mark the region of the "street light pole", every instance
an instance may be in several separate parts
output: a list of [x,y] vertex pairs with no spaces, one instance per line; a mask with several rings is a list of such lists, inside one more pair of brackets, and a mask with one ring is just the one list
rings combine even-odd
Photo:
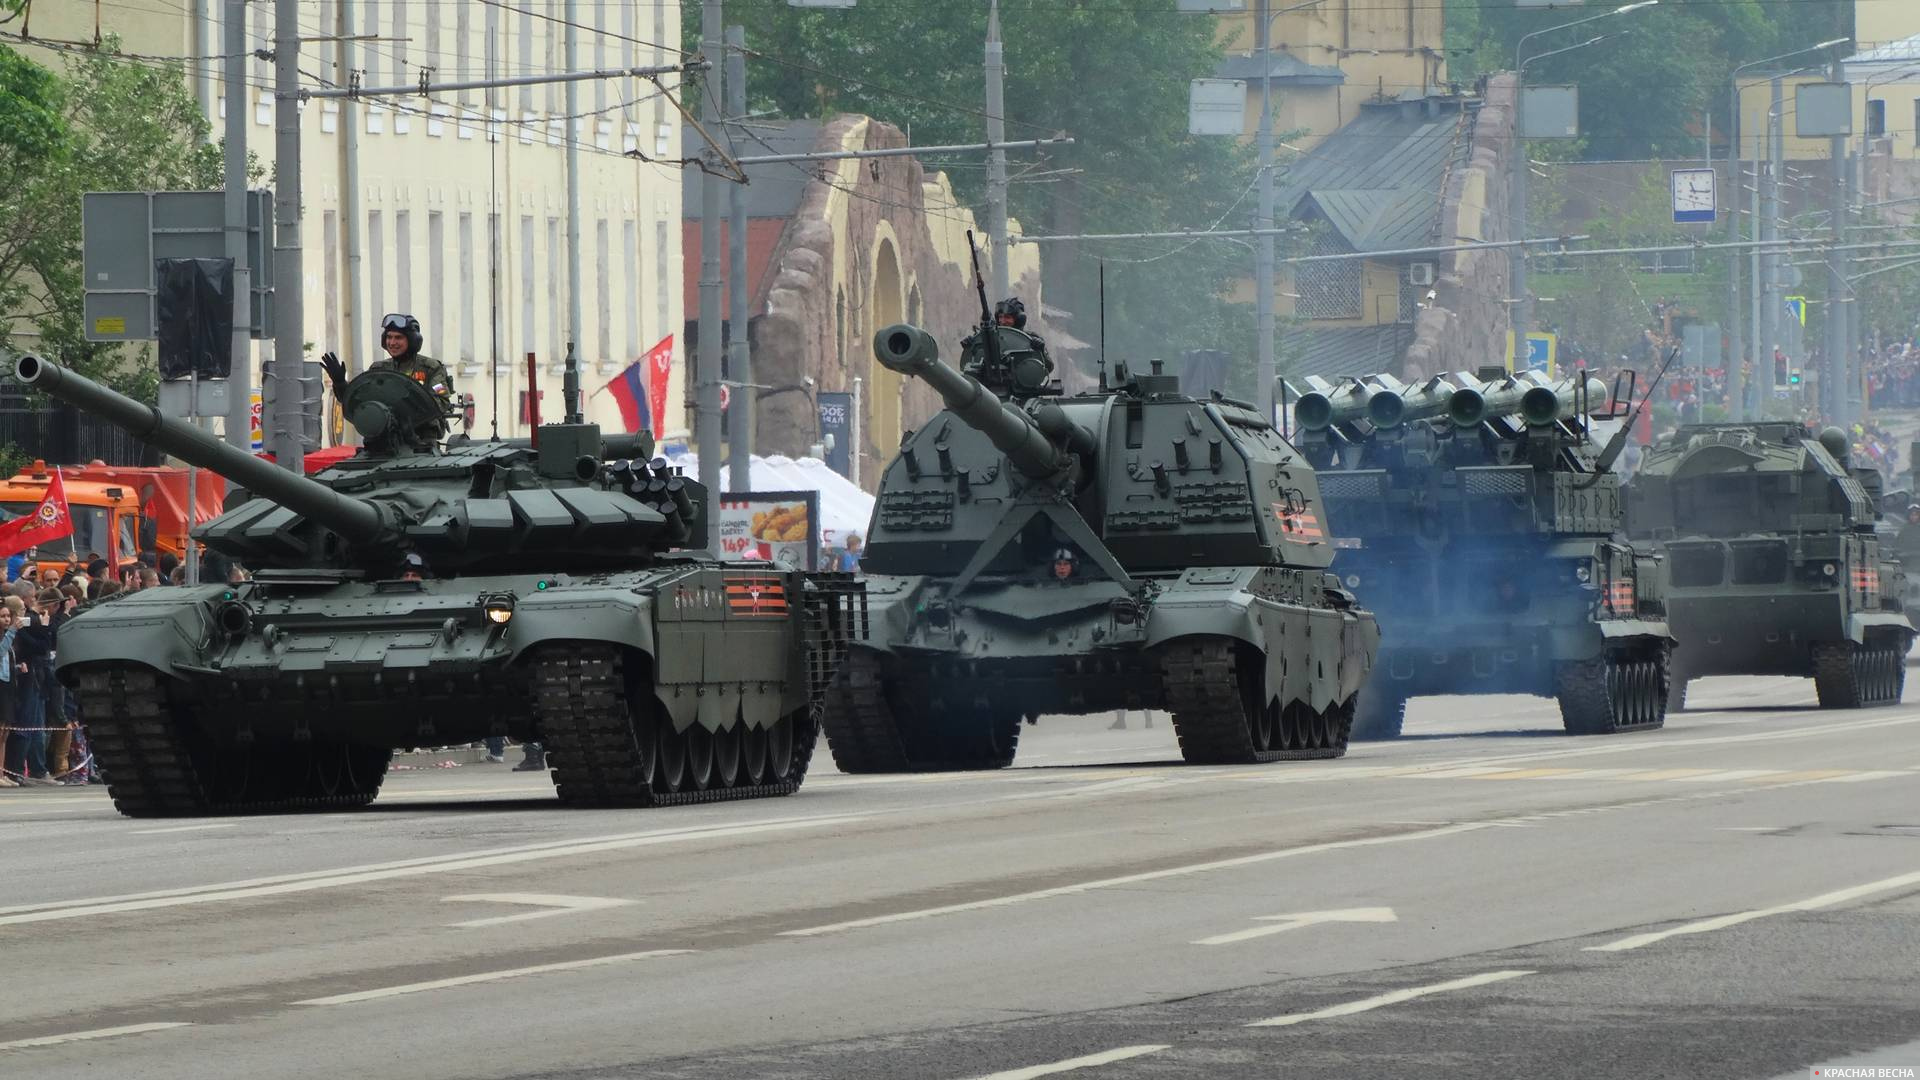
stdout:
[[[701,202],[699,303],[695,401],[695,430],[698,453],[698,479],[707,492],[706,533],[700,545],[718,550],[718,496],[722,493],[719,474],[721,453],[720,418],[722,294],[721,255],[722,178],[709,169],[701,175]],[[717,132],[720,127],[723,84],[723,0],[703,0],[701,54],[709,63],[700,91],[700,116],[706,131]]]
[[1271,95],[1271,18],[1269,0],[1256,0],[1256,53],[1261,83],[1259,132],[1257,138],[1258,197],[1255,226],[1261,233],[1257,240],[1255,285],[1258,340],[1256,386],[1264,416],[1270,421],[1275,420],[1276,408],[1273,385],[1277,377],[1274,306],[1276,250],[1273,230],[1275,215],[1273,113]]

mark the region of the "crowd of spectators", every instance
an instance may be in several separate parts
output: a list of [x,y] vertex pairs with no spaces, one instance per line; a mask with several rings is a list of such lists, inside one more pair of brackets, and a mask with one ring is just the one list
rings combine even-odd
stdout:
[[[97,553],[46,558],[27,550],[6,560],[6,589],[0,593],[0,787],[79,785],[103,781],[88,747],[76,700],[53,676],[57,633],[61,625],[85,606],[122,594],[186,583],[185,567],[169,552],[144,552],[116,570]],[[220,560],[202,567],[201,581],[244,581],[246,571],[236,563]]]

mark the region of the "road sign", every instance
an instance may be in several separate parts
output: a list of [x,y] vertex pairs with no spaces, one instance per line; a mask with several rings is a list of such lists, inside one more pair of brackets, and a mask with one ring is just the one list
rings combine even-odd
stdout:
[[730,405],[731,395],[731,387],[725,383],[721,383],[719,390],[719,403],[721,411],[726,411]]
[[1670,189],[1673,220],[1676,224],[1701,224],[1714,222],[1716,205],[1716,173],[1710,168],[1672,170],[1670,174]]
[[1523,86],[1520,91],[1519,116],[1520,137],[1524,139],[1570,139],[1578,137],[1579,95],[1576,85]]
[[1196,79],[1190,82],[1189,109],[1189,133],[1196,135],[1220,135],[1239,137],[1246,131],[1247,84],[1238,80]]
[[1806,324],[1806,313],[1807,302],[1805,296],[1788,296],[1784,298],[1788,316],[1796,321],[1803,328]]
[[[83,194],[83,330],[88,341],[153,340],[157,337],[155,259],[221,258],[225,256],[224,193],[218,190],[167,192],[91,192]],[[258,189],[248,193],[248,255],[252,292],[251,335],[256,339],[272,338],[272,192]]]
[[1522,371],[1529,370],[1542,372],[1550,377],[1554,375],[1557,365],[1557,335],[1544,332],[1529,332],[1526,336],[1526,348],[1524,357],[1516,364],[1514,336],[1510,330],[1507,335],[1507,367],[1509,371]]

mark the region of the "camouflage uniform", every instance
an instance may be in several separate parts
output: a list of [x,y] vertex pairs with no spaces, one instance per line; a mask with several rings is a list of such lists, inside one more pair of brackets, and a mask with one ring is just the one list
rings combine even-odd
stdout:
[[432,357],[418,353],[408,353],[396,358],[384,356],[370,364],[369,370],[393,370],[410,377],[425,386],[445,403],[452,405],[453,388],[450,377],[444,365]]

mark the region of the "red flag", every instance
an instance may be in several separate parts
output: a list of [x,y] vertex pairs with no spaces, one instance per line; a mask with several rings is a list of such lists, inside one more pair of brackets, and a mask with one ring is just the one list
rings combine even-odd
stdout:
[[673,358],[674,337],[670,334],[646,352],[644,357],[648,389],[648,403],[652,419],[651,430],[658,436],[666,431],[665,418],[668,396],[668,390]]
[[8,557],[38,545],[69,536],[73,533],[73,525],[60,471],[56,466],[52,473],[47,492],[33,512],[0,524],[0,558]]

